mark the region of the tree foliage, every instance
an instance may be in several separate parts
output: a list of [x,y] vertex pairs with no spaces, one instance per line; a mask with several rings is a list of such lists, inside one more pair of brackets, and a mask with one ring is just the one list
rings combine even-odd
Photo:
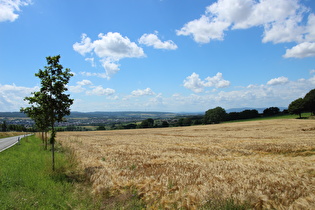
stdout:
[[315,115],[315,89],[313,89],[307,93],[304,98],[305,105],[305,109],[310,112],[312,112],[313,115]]
[[280,113],[280,109],[277,107],[270,107],[268,108],[263,111],[263,115],[266,116],[271,116],[276,115]]
[[299,115],[300,119],[302,113],[305,109],[305,103],[304,99],[300,98],[298,99],[297,99],[291,102],[288,108],[289,113],[291,114],[295,114]]
[[205,112],[204,120],[206,124],[215,123],[219,123],[225,120],[227,115],[226,111],[221,107],[217,107],[213,109],[209,109],[209,110]]
[[148,119],[142,121],[140,127],[143,128],[152,128],[154,125],[154,120],[152,118],[148,118]]
[[47,129],[50,126],[52,132],[51,135],[50,142],[52,145],[53,167],[52,165],[54,171],[54,148],[56,131],[54,125],[56,122],[60,122],[64,120],[64,116],[70,115],[70,107],[73,103],[73,99],[70,99],[70,95],[65,93],[67,90],[66,86],[68,83],[72,75],[69,68],[63,70],[63,66],[59,63],[60,55],[56,55],[58,56],[50,57],[51,56],[46,57],[47,63],[48,65],[44,67],[44,70],[39,69],[39,72],[34,75],[41,80],[41,86],[40,91],[32,93],[34,96],[24,98],[32,106],[25,108],[21,108],[21,111],[25,113],[35,121],[37,127],[43,130]]

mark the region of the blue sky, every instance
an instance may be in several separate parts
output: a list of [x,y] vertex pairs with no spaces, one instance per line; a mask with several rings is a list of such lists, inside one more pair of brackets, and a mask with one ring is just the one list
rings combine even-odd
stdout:
[[39,89],[40,81],[33,75],[45,66],[47,56],[61,55],[61,64],[66,68],[70,68],[75,75],[68,85],[69,93],[75,101],[72,107],[72,111],[153,111],[190,112],[205,111],[218,105],[226,109],[232,108],[249,107],[257,108],[274,106],[287,107],[290,102],[304,95],[315,87],[315,1],[311,0],[114,0],[0,0],[0,111],[16,111],[28,105],[22,99]]

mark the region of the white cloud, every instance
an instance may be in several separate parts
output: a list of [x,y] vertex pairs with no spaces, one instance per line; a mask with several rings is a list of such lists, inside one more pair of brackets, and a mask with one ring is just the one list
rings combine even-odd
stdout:
[[184,81],[184,87],[193,91],[197,93],[203,92],[205,85],[204,87],[204,83],[199,77],[199,75],[194,72],[193,71],[192,75],[188,76]]
[[311,42],[315,42],[315,16],[314,14],[310,14],[308,18],[308,22],[306,30],[306,40]]
[[[105,78],[110,79],[112,75],[116,73],[120,70],[118,62],[124,58],[137,58],[146,56],[142,48],[138,46],[135,42],[131,42],[128,37],[124,37],[119,33],[108,32],[107,34],[100,33],[97,40],[93,41],[85,34],[82,34],[82,39],[80,43],[76,42],[73,46],[74,50],[84,56],[88,53],[92,54],[95,53],[100,59],[100,61],[105,70],[105,75],[98,74]],[[91,65],[95,65],[94,60],[90,58],[85,59],[93,64]]]
[[141,57],[145,56],[144,52],[142,48],[138,47],[136,43],[130,41],[128,37],[124,37],[119,33],[108,32],[107,34],[99,34],[99,39],[94,41],[93,43],[94,51],[100,58],[108,57],[116,59],[120,59],[129,57],[130,58],[137,57]]
[[95,87],[91,90],[90,91],[86,91],[86,94],[89,95],[99,95],[97,96],[105,95],[110,96],[108,95],[113,95],[116,91],[114,89],[108,88],[104,88],[101,86],[97,86]]
[[94,84],[89,80],[81,80],[83,81],[78,81],[77,84],[81,86],[90,85]]
[[262,40],[262,42],[266,43],[269,42],[277,43],[294,42],[299,42],[303,41],[304,33],[305,30],[304,27],[298,25],[301,20],[301,17],[291,17],[286,20],[265,25],[265,29],[264,36]]
[[191,90],[196,93],[198,93],[203,92],[205,87],[212,87],[221,88],[228,87],[230,84],[230,82],[226,80],[223,79],[222,73],[218,72],[215,76],[211,77],[207,77],[203,82],[199,77],[199,75],[194,72],[194,73],[186,78],[183,83],[184,83],[184,87]]
[[86,72],[80,72],[81,75],[89,77],[94,76],[102,78],[108,78],[107,74],[105,73],[100,73]]
[[315,69],[311,69],[313,70],[310,70],[310,74],[315,74]]
[[83,81],[78,81],[76,86],[69,86],[68,88],[70,92],[76,93],[80,93],[85,91],[86,89],[81,86],[93,85],[93,83],[89,80],[81,80]]
[[73,46],[73,49],[77,52],[84,56],[85,56],[86,53],[90,53],[93,49],[93,43],[92,43],[90,38],[86,36],[88,35],[83,33],[81,36],[81,41],[80,43],[76,42]]
[[101,60],[102,65],[106,71],[106,78],[109,79],[110,79],[112,75],[116,74],[120,69],[119,66],[118,61],[114,60],[110,58],[105,58]]
[[[216,2],[208,6],[204,14],[198,19],[193,20],[187,23],[179,30],[177,30],[177,35],[183,35],[185,36],[192,35],[195,41],[199,43],[208,43],[212,40],[223,40],[226,31],[238,29],[246,29],[259,26],[263,27],[264,31],[262,41],[264,43],[268,42],[279,43],[289,42],[304,43],[314,43],[315,39],[315,15],[309,11],[309,9],[302,5],[299,0],[235,0],[217,0]],[[297,56],[294,55],[297,53],[288,53],[283,57],[304,57],[315,56],[313,49],[306,48],[305,44],[301,46],[297,45],[299,52]],[[308,14],[308,20],[306,25],[304,22]]]
[[286,77],[282,76],[282,77],[275,78],[270,80],[270,81],[267,82],[267,85],[278,85],[285,84],[289,82],[289,79]]
[[77,85],[75,86],[68,86],[69,91],[73,93],[80,93],[85,91],[86,89],[81,86],[82,85]]
[[211,39],[223,40],[224,35],[224,31],[228,28],[230,24],[226,22],[218,20],[217,18],[212,19],[212,20],[208,17],[204,15],[201,15],[203,16],[199,19],[194,20],[189,22],[180,30],[176,31],[177,35],[192,35],[195,41],[199,43],[209,43]]
[[25,107],[28,106],[26,101],[25,103],[24,98],[30,96],[32,92],[38,91],[40,87],[34,87],[30,88],[28,87],[16,86],[15,84],[11,85],[1,85],[0,83],[0,111],[4,112],[7,111],[19,111],[21,107]]
[[131,95],[134,96],[146,96],[155,95],[155,93],[149,88],[147,88],[142,90],[140,89],[132,91]]
[[176,44],[172,41],[170,40],[162,42],[158,37],[156,31],[156,34],[143,34],[139,40],[138,40],[140,44],[143,44],[148,46],[152,46],[156,49],[161,49],[174,50],[178,48]]
[[314,57],[315,55],[315,42],[304,42],[302,43],[297,45],[291,48],[286,50],[286,54],[282,57],[287,58],[291,58],[289,57],[297,58]]
[[10,21],[12,22],[16,20],[19,16],[16,12],[20,12],[20,7],[25,6],[26,6],[32,3],[31,0],[0,0],[0,22]]
[[87,61],[91,63],[92,67],[96,67],[95,60],[94,62],[94,57],[90,58],[85,58],[85,61]]
[[226,80],[223,79],[222,73],[218,72],[214,77],[208,77],[204,80],[208,81],[205,83],[206,88],[207,87],[211,87],[222,88],[230,86],[230,82]]
[[242,107],[252,107],[257,108],[275,106],[282,107],[280,106],[286,107],[294,100],[300,97],[304,97],[307,92],[314,88],[315,82],[315,76],[308,79],[303,79],[295,81],[289,81],[281,83],[277,85],[268,85],[264,84],[260,85],[249,85],[246,87],[238,87],[231,91],[222,91],[213,93],[209,93],[200,95],[196,94],[192,94],[187,96],[179,94],[175,94],[169,98],[163,98],[163,101],[166,107],[173,107],[168,110],[181,110],[204,111],[217,106],[220,106],[227,109],[229,108]]

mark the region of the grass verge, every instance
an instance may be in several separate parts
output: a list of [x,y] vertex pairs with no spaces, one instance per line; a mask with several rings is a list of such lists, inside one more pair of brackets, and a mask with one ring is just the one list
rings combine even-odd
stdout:
[[79,193],[83,189],[79,183],[82,179],[75,179],[75,176],[71,177],[67,175],[67,171],[73,167],[67,160],[65,153],[59,151],[56,157],[56,170],[54,173],[51,169],[51,152],[43,150],[41,142],[38,138],[31,136],[22,139],[21,144],[13,147],[0,153],[0,209],[96,209],[101,205],[86,193]]
[[78,170],[75,159],[70,151],[61,147],[60,145],[56,145],[56,171],[51,171],[51,152],[43,150],[41,140],[34,136],[30,136],[22,139],[21,144],[13,147],[0,153],[0,209],[93,209],[144,209],[145,207],[139,197],[133,193],[127,192],[123,195],[116,196],[104,195],[94,196],[90,193],[92,190],[88,178],[84,172]]

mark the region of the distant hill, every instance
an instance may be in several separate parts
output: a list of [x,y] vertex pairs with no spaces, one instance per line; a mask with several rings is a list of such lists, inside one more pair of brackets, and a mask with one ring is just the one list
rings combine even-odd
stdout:
[[[171,118],[179,115],[179,114],[168,112],[131,112],[133,111],[125,112],[77,112],[73,111],[75,112],[71,112],[70,116],[65,117],[68,118],[134,118],[132,117],[139,118]],[[23,113],[17,112],[0,112],[0,118],[24,118],[28,117]]]
[[139,116],[145,118],[158,118],[163,117],[161,118],[170,117],[174,117],[178,114],[174,113],[168,112],[149,112],[124,111],[120,112],[71,112],[70,116],[67,117],[70,118],[122,118],[129,117],[127,118],[136,117],[138,118]]
[[24,113],[16,112],[0,112],[0,117],[3,118],[23,118],[27,117]]
[[[198,115],[202,115],[206,112],[182,112],[178,113],[168,112],[150,112],[132,111],[110,112],[79,112],[73,111],[70,116],[67,116],[67,118],[119,118],[117,119],[124,118],[140,118],[144,119],[147,118],[152,118],[156,119],[161,118],[171,118],[180,116],[184,116],[191,115],[189,116]],[[28,117],[23,113],[17,112],[0,112],[0,118],[24,118]],[[241,112],[245,110],[250,110],[254,109],[261,113],[268,107],[264,108],[263,108],[242,107],[244,108],[235,108],[227,109],[226,111],[227,113],[234,112]],[[287,107],[278,107],[280,110],[287,109]]]

